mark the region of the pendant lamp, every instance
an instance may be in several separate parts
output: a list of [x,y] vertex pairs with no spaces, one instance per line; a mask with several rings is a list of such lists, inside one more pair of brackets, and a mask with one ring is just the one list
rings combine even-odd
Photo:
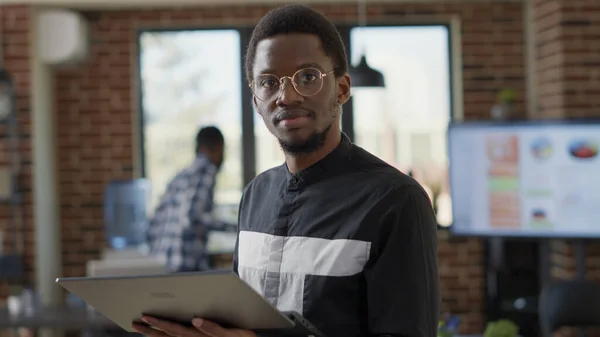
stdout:
[[352,80],[352,86],[359,87],[385,87],[384,78],[382,73],[370,67],[367,63],[366,56],[363,54],[358,65],[356,66],[352,66],[349,72]]
[[[352,87],[385,87],[384,77],[382,73],[370,67],[367,62],[366,58],[366,54],[363,50],[363,52],[358,65],[350,67],[349,71],[352,81]],[[361,27],[366,27],[366,0],[358,0],[358,19]]]
[[0,68],[0,121],[2,121],[8,117],[12,111],[12,105],[14,104],[13,91],[13,83],[11,75],[4,69]]

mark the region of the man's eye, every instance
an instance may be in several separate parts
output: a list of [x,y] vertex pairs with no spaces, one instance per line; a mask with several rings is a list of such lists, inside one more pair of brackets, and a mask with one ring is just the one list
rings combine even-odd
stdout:
[[304,74],[302,80],[305,82],[311,82],[316,80],[318,78],[313,74]]
[[263,80],[261,83],[261,87],[268,88],[272,88],[277,85],[275,80],[270,79],[268,80]]

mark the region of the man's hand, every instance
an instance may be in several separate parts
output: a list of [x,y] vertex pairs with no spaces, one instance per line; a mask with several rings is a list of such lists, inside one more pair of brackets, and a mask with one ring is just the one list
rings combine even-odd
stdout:
[[199,318],[194,318],[192,321],[193,327],[188,327],[175,323],[148,316],[143,316],[141,320],[153,327],[136,324],[133,324],[133,329],[149,337],[257,337],[255,333],[249,330],[237,329],[226,329],[215,323]]

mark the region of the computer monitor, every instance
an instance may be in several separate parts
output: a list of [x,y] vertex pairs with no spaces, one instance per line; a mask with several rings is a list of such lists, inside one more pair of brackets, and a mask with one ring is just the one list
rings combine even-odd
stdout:
[[453,221],[450,231],[456,235],[480,236],[530,237],[585,238],[600,238],[600,120],[554,120],[549,121],[491,122],[452,122],[448,129],[449,165],[449,177],[452,201]]

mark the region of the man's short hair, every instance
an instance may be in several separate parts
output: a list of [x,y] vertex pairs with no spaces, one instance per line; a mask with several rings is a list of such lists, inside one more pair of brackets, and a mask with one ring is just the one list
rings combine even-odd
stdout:
[[196,151],[200,148],[204,148],[213,149],[220,146],[224,146],[224,138],[222,133],[217,127],[213,126],[208,126],[200,129],[196,136]]
[[245,60],[245,66],[246,76],[249,83],[253,80],[254,74],[252,69],[255,61],[257,44],[261,41],[279,34],[304,33],[315,35],[320,39],[324,51],[332,60],[334,68],[334,72],[336,76],[343,76],[348,70],[348,64],[346,50],[339,33],[335,26],[326,18],[321,14],[306,6],[302,5],[285,5],[269,11],[259,22],[254,29],[247,50]]

